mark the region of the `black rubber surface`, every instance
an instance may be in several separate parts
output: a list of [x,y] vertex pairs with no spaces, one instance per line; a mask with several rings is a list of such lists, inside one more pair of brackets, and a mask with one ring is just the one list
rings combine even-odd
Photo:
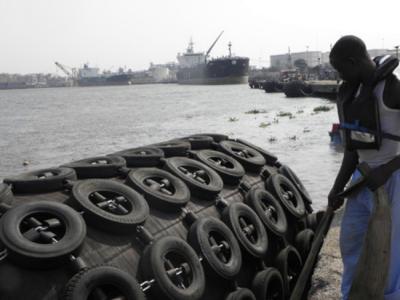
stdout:
[[245,201],[257,214],[266,227],[275,234],[283,236],[285,235],[288,229],[288,225],[287,220],[285,214],[281,205],[272,194],[265,190],[260,188],[254,188],[247,193]]
[[243,139],[236,139],[236,141],[253,149],[259,152],[264,157],[267,164],[272,166],[276,163],[278,159],[277,156],[276,156],[270,152]]
[[79,179],[92,178],[109,178],[117,176],[120,174],[119,171],[121,168],[126,166],[126,160],[120,156],[99,156],[97,157],[93,157],[76,161],[63,165],[61,167],[66,167],[74,169]]
[[314,232],[310,229],[304,229],[297,234],[295,240],[295,246],[301,256],[303,261],[305,261],[311,249],[313,240],[314,240]]
[[180,139],[182,140],[190,143],[191,147],[192,150],[207,149],[211,148],[214,141],[215,140],[211,137],[209,136],[193,135],[195,136],[191,136]]
[[84,213],[85,220],[90,224],[100,229],[118,234],[134,232],[136,226],[143,223],[149,215],[149,207],[143,196],[131,188],[119,182],[101,179],[88,179],[79,182],[73,186],[72,193],[73,198],[78,206]]
[[301,218],[306,214],[304,202],[298,190],[290,180],[284,176],[280,174],[272,174],[268,179],[266,183],[266,188],[274,195],[279,199],[283,206],[289,214],[297,218]]
[[189,142],[180,140],[172,140],[170,141],[164,142],[150,145],[148,146],[157,148],[163,151],[165,157],[182,156],[186,156],[188,151],[192,148]]
[[159,165],[161,160],[164,156],[164,152],[160,149],[153,147],[140,147],[138,148],[128,149],[114,153],[113,155],[120,156],[124,158],[126,162],[127,167],[154,167]]
[[12,185],[12,189],[15,194],[30,193],[42,193],[55,191],[59,191],[64,189],[66,180],[74,180],[77,178],[74,170],[70,168],[61,167],[59,168],[51,168],[38,170],[25,173],[15,176],[4,179],[4,181],[2,182]]
[[186,300],[194,300],[201,299],[204,292],[206,283],[203,268],[196,253],[186,242],[179,238],[171,236],[167,236],[159,239],[146,248],[141,259],[141,270],[143,279],[155,279],[155,283],[151,290],[152,295],[157,299]]
[[242,203],[233,203],[224,209],[221,217],[222,219],[234,233],[239,242],[245,251],[246,251],[255,257],[263,257],[266,253],[268,249],[268,238],[267,233],[261,221],[253,210],[248,206]]
[[222,277],[228,279],[234,278],[240,270],[242,262],[242,259],[240,247],[234,235],[228,227],[224,223],[217,219],[212,217],[207,217],[197,220],[191,227],[188,234],[188,243],[204,258],[203,263],[206,267],[206,270],[210,270]]
[[221,152],[213,150],[202,150],[200,151],[192,152],[194,158],[205,164],[214,170],[220,175],[223,180],[225,184],[229,184],[234,185],[238,183],[245,174],[245,171],[242,165],[236,160],[232,157],[225,154]]
[[72,277],[66,285],[62,298],[62,300],[77,300],[100,299],[117,299],[132,300],[146,300],[145,296],[135,278],[123,271],[111,266],[97,266],[90,268],[84,269]]
[[271,299],[272,300],[283,300],[285,296],[282,276],[278,270],[270,267],[257,273],[254,278],[252,284],[252,289],[255,295],[257,300]]
[[229,293],[225,299],[226,300],[256,300],[256,298],[254,294],[253,294],[251,290],[244,288],[240,288],[236,291]]
[[77,252],[82,244],[86,235],[86,225],[80,214],[65,204],[57,203],[53,203],[46,201],[39,201],[20,205],[9,210],[0,220],[0,239],[8,250],[9,258],[15,262],[21,264],[26,267],[46,267],[66,263],[69,258],[69,254]]
[[252,148],[245,145],[241,143],[233,141],[223,141],[219,143],[219,147],[221,151],[232,156],[241,163],[246,170],[252,172],[259,172],[262,166],[266,165],[266,161],[259,151],[257,151]]
[[212,169],[206,165],[202,163],[192,159],[183,157],[174,157],[165,160],[164,168],[178,177],[185,182],[191,191],[192,194],[200,198],[207,200],[213,200],[217,194],[221,192],[223,188],[223,182],[220,176]]
[[185,205],[190,199],[190,191],[183,181],[170,173],[156,168],[141,168],[130,171],[125,182],[130,186],[141,192],[149,203],[150,206],[161,210],[169,210],[178,208]]
[[[59,214],[49,210],[33,212],[35,220],[26,220],[32,213],[22,214],[23,223],[20,227],[17,222],[10,222],[14,232],[19,230],[25,233],[24,239],[50,250],[50,254],[40,257],[26,243],[27,253],[22,253],[21,249],[7,246],[12,244],[8,238],[4,239],[4,227],[0,226],[0,298],[9,299],[52,300],[67,296],[65,287],[71,292],[76,288],[83,296],[92,281],[99,282],[100,288],[94,289],[88,300],[105,296],[111,299],[123,296],[128,299],[131,292],[138,293],[135,297],[142,298],[137,282],[146,290],[145,295],[148,300],[173,299],[196,299],[219,300],[234,297],[240,298],[251,288],[255,294],[252,283],[263,268],[276,267],[276,258],[288,242],[294,245],[296,235],[307,226],[306,217],[296,218],[284,208],[285,214],[291,218],[286,239],[274,234],[250,207],[247,194],[256,188],[263,189],[264,183],[258,171],[248,171],[238,180],[229,184],[225,179],[222,189],[211,197],[206,197],[202,194],[192,195],[187,184],[172,173],[162,169],[166,160],[157,157],[146,167],[136,167],[151,155],[146,152],[138,154],[139,163],[131,165],[132,171],[123,166],[115,177],[104,179],[88,179],[64,178],[57,182],[57,189],[47,190],[39,185],[36,193],[14,193],[9,199],[9,204],[0,203],[0,212],[8,211],[0,219],[0,225],[8,214],[32,203],[45,203],[60,205],[71,213],[74,217],[62,219],[64,209]],[[239,220],[230,229],[228,221],[221,226],[223,208],[244,205],[244,209],[236,209],[236,215],[245,219],[245,224]],[[96,270],[103,267],[120,269],[125,276],[105,274]],[[216,151],[219,142],[229,137],[216,135],[209,150]],[[183,156],[192,155],[187,146],[175,148],[178,154]],[[59,241],[68,245],[70,253],[56,251]],[[274,165],[264,165],[272,175],[277,173],[279,165],[276,161]],[[8,249],[9,255],[2,260],[3,238]],[[86,195],[84,200],[77,201],[74,196],[74,188],[81,196]],[[149,206],[148,215],[143,208],[143,197]],[[266,237],[258,232],[258,225],[268,233]],[[233,155],[217,152],[231,160],[236,160]],[[262,299],[280,299],[280,293]],[[267,243],[258,243],[258,236],[263,236]],[[118,282],[108,283],[110,278],[120,278]],[[82,229],[86,222],[88,226],[82,238]],[[198,138],[197,141],[206,141],[208,146],[209,139]],[[250,217],[242,210],[252,212]],[[72,242],[71,246],[67,241],[67,235]],[[133,205],[142,203],[131,211]],[[129,283],[125,290],[125,278]],[[174,241],[163,242],[171,237]],[[68,283],[71,278],[75,278],[72,284]],[[189,241],[194,250],[184,241]],[[271,287],[281,287],[279,283]],[[76,227],[75,217],[79,219]],[[283,206],[280,199],[275,199]],[[85,283],[88,277],[89,285]],[[199,246],[195,245],[196,238]]]
[[302,260],[300,255],[295,248],[291,246],[288,246],[282,250],[278,255],[276,259],[276,268],[280,271],[283,280],[285,297],[288,297],[293,289],[296,283],[297,279],[300,274],[302,267]]

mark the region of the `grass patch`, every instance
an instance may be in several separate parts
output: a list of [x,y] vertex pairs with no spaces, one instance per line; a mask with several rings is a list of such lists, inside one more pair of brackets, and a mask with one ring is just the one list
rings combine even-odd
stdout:
[[316,107],[312,110],[315,112],[326,112],[332,110],[333,108],[332,106],[328,106],[322,105],[317,107]]
[[239,120],[239,119],[235,117],[231,117],[227,120],[230,122],[235,122]]
[[256,109],[252,109],[252,110],[245,112],[245,114],[254,114],[267,113],[267,111],[265,110]]
[[259,125],[260,128],[265,128],[271,125],[271,123],[269,122],[261,122]]
[[292,115],[292,113],[291,112],[287,112],[281,111],[275,116],[280,117],[291,117]]

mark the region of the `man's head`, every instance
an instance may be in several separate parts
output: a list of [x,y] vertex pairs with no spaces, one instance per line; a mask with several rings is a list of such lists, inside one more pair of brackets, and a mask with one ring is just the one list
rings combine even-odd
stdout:
[[356,83],[361,81],[366,72],[368,73],[374,68],[374,64],[369,56],[365,43],[359,38],[355,36],[349,35],[348,36],[344,36],[337,41],[333,47],[330,53],[330,62],[333,67],[337,70],[341,78],[345,81],[352,82]]

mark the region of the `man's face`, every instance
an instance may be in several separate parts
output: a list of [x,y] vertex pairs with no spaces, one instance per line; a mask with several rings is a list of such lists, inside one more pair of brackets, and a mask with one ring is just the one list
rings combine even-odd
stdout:
[[357,64],[355,59],[351,58],[340,58],[342,59],[334,58],[330,58],[330,62],[332,66],[336,69],[339,74],[339,75],[343,80],[348,82],[355,83],[359,81],[360,80],[360,76],[359,65]]

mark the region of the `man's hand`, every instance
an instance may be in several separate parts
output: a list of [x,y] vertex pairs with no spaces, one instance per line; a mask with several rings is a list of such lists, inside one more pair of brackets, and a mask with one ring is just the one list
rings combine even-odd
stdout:
[[336,190],[337,189],[332,189],[328,195],[328,207],[331,207],[334,211],[341,207],[342,206],[344,202],[344,198],[339,196],[337,196],[340,191]]

